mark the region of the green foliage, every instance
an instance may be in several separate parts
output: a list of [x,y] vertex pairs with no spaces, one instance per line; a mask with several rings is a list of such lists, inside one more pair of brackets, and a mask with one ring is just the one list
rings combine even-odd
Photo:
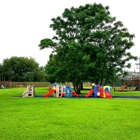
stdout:
[[40,43],[42,44],[38,46],[40,46],[40,49],[49,48],[49,47],[52,48],[56,46],[56,42],[55,44],[51,39],[43,39],[43,41],[42,39]]
[[[51,62],[55,60],[57,64],[55,67],[55,71],[48,71],[47,75],[53,75],[54,79],[57,79],[58,82],[63,80],[63,82],[68,81],[72,82],[77,92],[79,91],[78,84],[80,84],[84,81],[88,81],[98,83],[102,85],[106,85],[106,84],[116,80],[121,75],[125,75],[123,68],[132,66],[128,62],[133,59],[137,60],[137,57],[131,55],[129,51],[134,45],[133,41],[134,35],[129,33],[121,21],[116,21],[116,18],[111,16],[109,10],[109,6],[103,7],[103,4],[99,4],[93,3],[95,4],[87,4],[84,6],[80,6],[77,8],[72,7],[69,9],[65,9],[61,16],[55,18],[51,18],[53,23],[49,26],[55,31],[56,35],[51,39],[47,39],[41,40],[39,45],[40,49],[49,48],[47,47],[53,48],[55,52],[55,56],[58,59],[50,59]],[[54,67],[50,61],[47,67]],[[62,73],[66,74],[65,75],[64,81],[62,77]]]
[[[28,140],[26,139],[34,140],[55,140],[57,139],[62,140],[66,139],[67,140],[101,140],[105,139],[110,140],[116,140],[125,139],[138,140],[140,136],[139,130],[140,124],[140,116],[139,118],[140,110],[140,104],[139,100],[119,99],[91,99],[83,98],[85,99],[73,98],[21,98],[16,96],[21,96],[25,89],[26,88],[16,88],[12,89],[6,89],[4,90],[0,89],[0,140]],[[47,92],[49,88],[36,88],[36,94],[43,94]]]
[[6,78],[5,79],[5,80],[9,80],[21,82],[22,81],[45,81],[45,72],[43,67],[39,67],[39,65],[33,58],[19,57],[11,57],[9,60],[8,58],[3,60],[3,63],[0,69],[2,68],[2,70],[0,72],[1,76]]
[[1,63],[0,66],[0,77],[3,77],[2,73],[3,69],[3,67]]

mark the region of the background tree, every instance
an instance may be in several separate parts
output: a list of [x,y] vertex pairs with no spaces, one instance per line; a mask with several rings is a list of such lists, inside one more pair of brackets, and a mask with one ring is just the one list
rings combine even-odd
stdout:
[[11,57],[9,60],[8,58],[3,60],[2,69],[3,69],[2,74],[5,78],[5,80],[9,80],[21,82],[22,81],[29,81],[27,82],[36,81],[45,81],[45,71],[43,67],[39,67],[39,65],[33,58],[19,57]]
[[[132,66],[128,62],[133,59],[137,59],[137,57],[130,55],[132,54],[128,51],[134,44],[132,41],[134,35],[129,33],[128,31],[120,21],[116,21],[116,17],[111,17],[108,6],[104,7],[102,4],[98,4],[94,3],[93,5],[87,4],[84,6],[80,6],[76,8],[73,7],[69,9],[66,8],[62,14],[63,15],[52,19],[53,23],[49,26],[55,31],[56,35],[51,39],[46,38],[41,40],[39,45],[40,49],[48,48],[52,48],[54,50],[57,64],[58,64],[55,70],[56,71],[52,71],[53,74],[58,81],[63,80],[63,82],[68,81],[73,83],[75,91],[80,93],[81,82],[86,81],[93,82],[103,85],[115,80],[119,75],[124,75],[123,68]],[[61,79],[61,75],[58,73],[65,73],[65,80]],[[50,59],[50,63],[55,60]],[[50,71],[48,74],[52,72]]]
[[1,63],[0,65],[0,78],[4,77],[3,76],[3,67]]

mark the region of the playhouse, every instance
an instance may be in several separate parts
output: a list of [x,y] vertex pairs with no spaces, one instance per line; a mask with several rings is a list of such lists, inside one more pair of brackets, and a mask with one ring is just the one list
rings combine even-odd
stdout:
[[35,86],[31,85],[29,85],[28,87],[27,85],[27,90],[23,92],[22,98],[23,97],[35,97]]

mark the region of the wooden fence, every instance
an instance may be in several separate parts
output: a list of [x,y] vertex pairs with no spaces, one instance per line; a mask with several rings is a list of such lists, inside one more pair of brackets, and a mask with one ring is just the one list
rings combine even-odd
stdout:
[[6,88],[10,88],[23,87],[27,87],[29,85],[34,85],[36,87],[51,87],[54,85],[49,82],[18,82],[4,81],[6,82],[1,82],[0,85],[4,85]]
[[[3,85],[5,86],[3,87],[10,88],[23,87],[27,87],[29,85],[34,85],[36,87],[53,87],[53,84],[49,82],[16,82],[6,81],[2,81],[1,83],[0,81],[0,86]],[[70,82],[66,82],[68,83],[62,84],[65,85],[72,86],[72,83]],[[84,86],[91,86],[91,83],[84,83]]]

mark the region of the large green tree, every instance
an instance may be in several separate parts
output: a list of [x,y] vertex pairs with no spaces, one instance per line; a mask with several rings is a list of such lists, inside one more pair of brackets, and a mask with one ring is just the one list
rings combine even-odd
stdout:
[[[2,64],[0,64],[0,78],[3,77],[2,72],[3,72],[3,67]],[[1,80],[1,79],[0,79]]]
[[43,67],[39,67],[39,65],[33,58],[21,57],[10,57],[12,58],[7,59],[9,58],[3,60],[2,69],[1,75],[6,79],[4,80],[10,80],[20,82],[25,81],[29,82],[36,81],[45,81],[45,69]]
[[[52,48],[55,53],[55,58],[56,56],[55,63],[57,60],[57,66],[55,67],[55,71],[49,71],[48,74],[49,76],[52,72],[58,82],[59,81],[69,81],[73,82],[74,87],[77,92],[81,91],[80,90],[80,86],[83,81],[90,81],[99,84],[103,85],[115,80],[119,75],[126,75],[123,71],[124,66],[129,68],[131,66],[128,62],[133,59],[138,59],[130,54],[129,49],[134,46],[133,39],[134,35],[129,33],[127,27],[126,29],[121,21],[116,21],[116,18],[111,16],[109,10],[108,6],[104,7],[102,4],[98,4],[94,3],[95,4],[87,4],[84,6],[80,6],[77,8],[73,7],[69,9],[66,8],[62,14],[63,15],[52,19],[53,23],[49,26],[55,31],[56,35],[52,39],[46,38],[41,40],[39,45],[40,49],[48,48]],[[53,57],[48,64],[48,67],[52,66],[51,61],[55,61]],[[65,80],[60,77],[62,77],[61,73],[65,74]]]

